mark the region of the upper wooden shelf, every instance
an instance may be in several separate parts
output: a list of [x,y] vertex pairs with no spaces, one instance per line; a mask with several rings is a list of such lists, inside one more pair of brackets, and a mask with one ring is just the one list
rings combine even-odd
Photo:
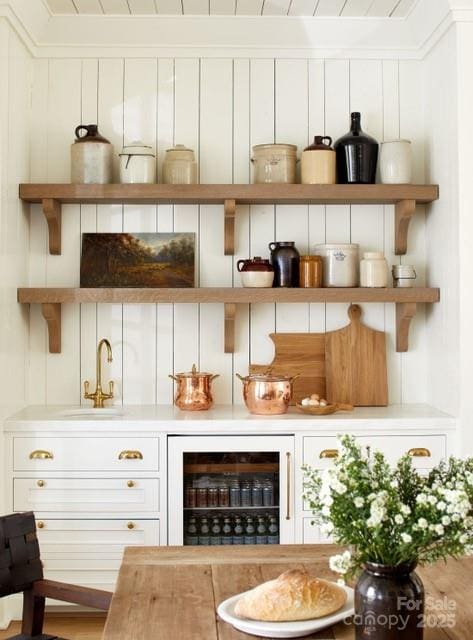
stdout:
[[48,223],[50,252],[58,255],[61,251],[61,203],[72,204],[225,204],[225,255],[234,255],[234,226],[236,205],[261,204],[394,204],[396,208],[395,215],[395,254],[404,254],[407,250],[407,237],[409,222],[415,212],[416,204],[427,204],[439,198],[438,185],[386,185],[382,184],[359,185],[247,184],[208,184],[186,185],[144,184],[20,184],[19,197],[26,202],[42,203],[43,211]]
[[398,352],[408,351],[408,338],[410,322],[416,311],[416,303],[434,303],[439,301],[440,293],[438,288],[387,288],[383,289],[363,288],[257,288],[164,288],[160,289],[144,288],[19,288],[17,300],[21,303],[41,304],[43,316],[47,322],[49,335],[49,349],[51,353],[61,353],[61,305],[68,303],[112,303],[119,304],[144,303],[224,303],[225,320],[224,325],[225,353],[234,352],[235,344],[235,320],[237,304],[270,303],[364,303],[396,303],[396,348]]

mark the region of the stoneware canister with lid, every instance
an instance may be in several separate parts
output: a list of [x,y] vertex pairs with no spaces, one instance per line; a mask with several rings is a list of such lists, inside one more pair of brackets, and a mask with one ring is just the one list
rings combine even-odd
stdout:
[[323,260],[323,277],[324,287],[358,287],[359,258],[359,244],[332,243],[334,244],[322,244],[315,247],[316,254],[321,256]]
[[156,175],[156,162],[155,155],[151,146],[147,145],[140,141],[135,141],[128,145],[123,147],[122,151],[119,155],[120,159],[120,183],[154,183]]
[[407,288],[413,287],[417,276],[415,269],[413,265],[398,264],[392,267],[393,283],[394,287],[398,287]]
[[256,184],[269,183],[296,183],[297,146],[290,144],[261,144],[253,146],[253,157],[250,159],[253,164],[253,182]]
[[239,260],[237,263],[237,268],[241,275],[242,285],[245,287],[272,287],[274,276],[274,270],[269,260],[257,256],[252,259],[244,260]]
[[385,184],[406,184],[411,183],[413,166],[411,146],[411,141],[400,139],[398,140],[389,140],[382,143],[380,154],[380,172],[381,182]]
[[89,183],[102,184],[112,183],[113,165],[113,146],[107,139],[100,135],[97,124],[78,125],[75,130],[76,140],[71,146],[71,182],[75,184],[85,184]]
[[336,184],[336,154],[332,147],[332,138],[329,136],[315,136],[313,144],[305,148],[301,157],[301,182],[304,184]]
[[186,147],[182,144],[178,144],[171,148],[166,150],[166,154],[163,166],[163,182],[166,184],[197,184],[197,164],[195,159],[195,155],[193,150]]
[[388,266],[383,252],[365,252],[360,263],[360,287],[384,288],[387,287],[388,281]]

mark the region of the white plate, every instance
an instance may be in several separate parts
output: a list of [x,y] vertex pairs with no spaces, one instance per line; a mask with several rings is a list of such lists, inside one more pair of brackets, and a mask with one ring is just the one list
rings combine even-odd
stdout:
[[304,636],[321,630],[337,623],[354,614],[354,590],[345,586],[343,588],[347,594],[347,601],[343,608],[331,615],[316,619],[302,621],[288,622],[263,622],[237,617],[234,613],[234,608],[238,600],[246,594],[242,593],[234,596],[226,600],[219,605],[217,612],[221,619],[230,624],[237,629],[251,635],[273,638],[295,638]]

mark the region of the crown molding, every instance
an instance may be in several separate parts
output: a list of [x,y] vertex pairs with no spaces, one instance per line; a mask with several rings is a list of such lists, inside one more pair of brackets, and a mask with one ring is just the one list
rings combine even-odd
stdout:
[[422,59],[455,22],[473,22],[473,0],[419,0],[405,18],[344,18],[281,16],[167,16],[52,15],[45,0],[0,0],[0,15],[8,20],[33,56],[38,58],[77,57],[89,58],[104,57],[170,57],[299,58],[333,58]]

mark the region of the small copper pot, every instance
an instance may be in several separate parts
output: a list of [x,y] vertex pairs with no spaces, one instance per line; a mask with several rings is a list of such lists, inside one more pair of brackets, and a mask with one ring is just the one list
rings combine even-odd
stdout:
[[194,363],[191,372],[180,373],[175,376],[169,375],[170,378],[177,382],[177,389],[175,399],[175,404],[179,409],[189,411],[209,410],[213,404],[213,399],[211,391],[211,382],[219,376],[208,373],[198,372]]
[[249,375],[245,377],[236,374],[243,384],[243,395],[245,403],[250,413],[262,415],[276,415],[286,413],[292,397],[293,388],[292,383],[296,376],[264,375]]

